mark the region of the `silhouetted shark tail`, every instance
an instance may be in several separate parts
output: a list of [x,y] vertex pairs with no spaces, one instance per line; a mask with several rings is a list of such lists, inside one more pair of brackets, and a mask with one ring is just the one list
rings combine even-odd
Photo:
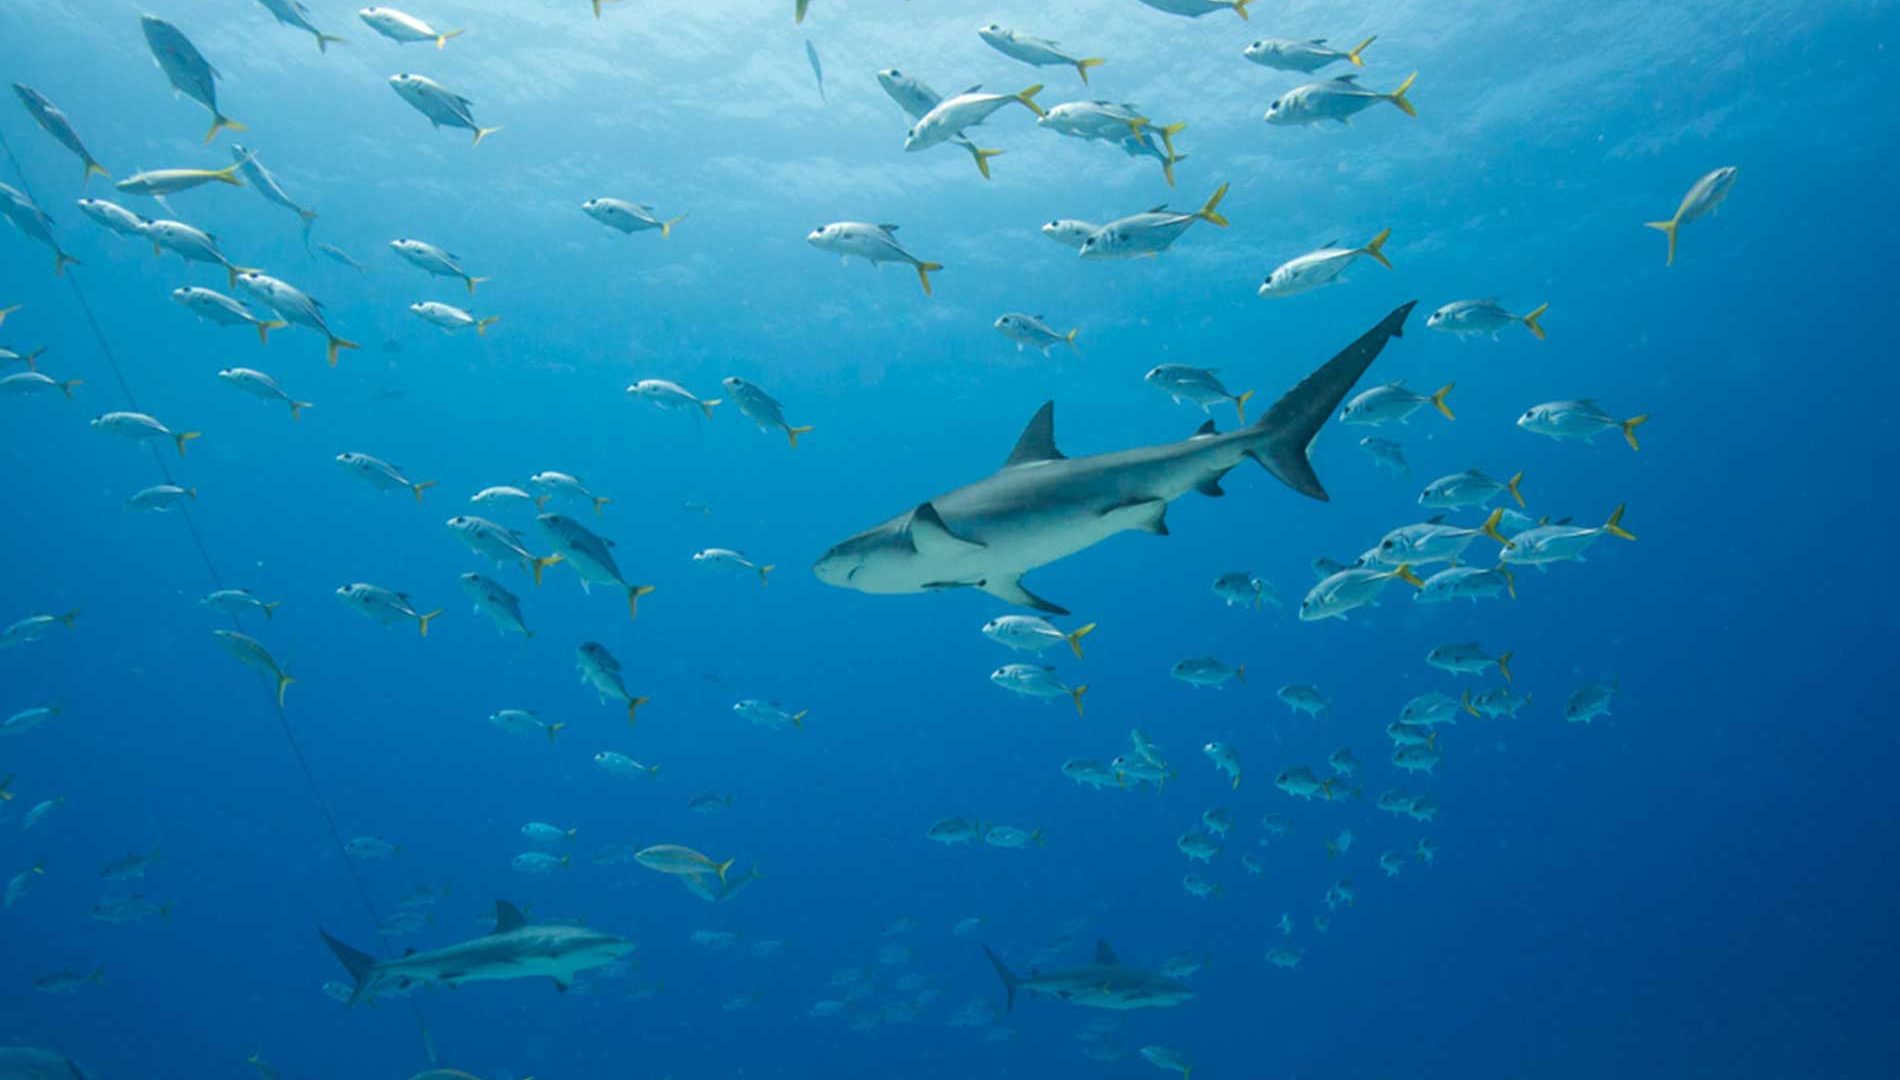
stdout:
[[1402,336],[1403,324],[1417,301],[1408,302],[1396,309],[1375,326],[1286,393],[1250,427],[1260,437],[1247,452],[1284,483],[1301,494],[1324,501],[1330,499],[1307,457],[1310,444],[1390,339]]
[[325,942],[352,977],[354,985],[350,1003],[354,1004],[362,999],[370,980],[375,962],[374,958],[339,941],[320,928],[319,932]]
[[1006,1012],[1013,1009],[1014,996],[1019,980],[1007,967],[996,953],[986,945],[982,945],[983,950],[986,956],[996,971],[1006,990]]

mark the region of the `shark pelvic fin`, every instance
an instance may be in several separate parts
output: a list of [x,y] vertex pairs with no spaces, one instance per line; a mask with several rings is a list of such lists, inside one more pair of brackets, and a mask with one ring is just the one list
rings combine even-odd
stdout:
[[978,586],[981,591],[1011,603],[1054,615],[1069,615],[1068,610],[1029,591],[1019,577],[993,578],[985,581]]
[[922,555],[957,555],[981,549],[987,545],[957,537],[949,528],[933,504],[927,501],[918,505],[911,514],[908,531],[914,548]]
[[1053,400],[1044,403],[1027,424],[1005,463],[1005,467],[1055,460],[1061,460],[1066,457],[1055,446],[1053,430]]

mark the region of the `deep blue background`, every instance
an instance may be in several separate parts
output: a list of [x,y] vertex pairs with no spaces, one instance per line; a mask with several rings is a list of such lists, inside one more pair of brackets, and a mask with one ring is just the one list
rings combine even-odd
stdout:
[[[248,624],[296,674],[288,714],[344,835],[386,835],[403,854],[362,869],[381,912],[419,882],[453,883],[420,946],[477,933],[497,895],[628,935],[642,947],[631,976],[561,998],[544,984],[482,985],[421,999],[445,1062],[488,1076],[1148,1075],[1132,1048],[1159,1041],[1192,1053],[1196,1076],[1890,1076],[1895,826],[1891,588],[1894,364],[1892,4],[1615,5],[1590,18],[1538,2],[1482,11],[1315,9],[1186,23],[1121,1],[1041,21],[1022,3],[950,12],[821,1],[802,32],[772,3],[734,21],[674,6],[644,14],[445,5],[438,23],[475,27],[442,54],[376,41],[340,6],[317,17],[356,40],[323,56],[248,3],[175,3],[167,12],[226,70],[225,103],[290,189],[322,210],[316,233],[372,264],[368,278],[302,254],[291,216],[237,190],[187,192],[174,205],[246,261],[303,285],[365,349],[326,371],[307,331],[255,339],[195,322],[166,297],[190,275],[80,218],[74,161],[7,104],[0,127],[82,267],[75,273],[142,408],[206,437],[164,465],[201,495],[190,511],[223,582],[285,602],[273,622]],[[259,683],[217,649],[198,599],[213,582],[180,517],[128,515],[123,500],[159,477],[146,451],[88,430],[84,418],[126,405],[75,301],[32,242],[0,238],[0,343],[47,347],[46,371],[87,380],[79,400],[4,399],[0,618],[83,607],[79,630],[0,654],[0,712],[58,701],[58,721],[0,746],[19,797],[0,824],[0,872],[44,860],[48,872],[0,922],[0,1038],[65,1048],[100,1076],[241,1074],[253,1049],[294,1076],[404,1076],[424,1064],[408,1007],[343,1010],[317,989],[341,974],[313,931],[378,946]],[[1102,626],[1061,675],[1090,684],[1087,717],[1007,697],[983,678],[1008,656],[976,632],[1001,606],[980,595],[872,598],[825,588],[804,569],[830,542],[996,466],[1039,401],[1057,399],[1057,442],[1072,455],[1182,437],[1202,418],[1139,383],[1156,361],[1210,364],[1267,401],[1397,303],[1497,294],[1516,311],[1548,298],[1550,341],[1457,342],[1414,326],[1373,371],[1424,389],[1455,379],[1456,424],[1425,411],[1401,430],[1413,478],[1381,475],[1338,427],[1315,450],[1332,503],[1304,502],[1252,468],[1171,510],[1172,537],[1125,536],[1031,576],[1032,587]],[[1603,541],[1585,563],[1522,576],[1519,601],[1420,609],[1399,595],[1343,624],[1224,610],[1207,587],[1221,570],[1251,568],[1296,602],[1315,555],[1349,558],[1406,521],[1426,479],[1468,467],[1524,472],[1532,512],[1595,521],[1623,501],[1638,544]],[[1028,81],[968,32],[992,17],[1073,40],[1106,37],[1097,86],[1196,121],[1177,194],[1144,166],[999,119],[998,180],[983,186],[952,150],[906,159],[872,68],[926,62],[939,89]],[[80,3],[0,12],[5,73],[53,96],[113,171],[229,160],[197,146],[201,113],[164,95],[128,10]],[[1094,1016],[1022,1001],[1006,1043],[944,1025],[954,1008],[1001,990],[956,921],[972,915],[1017,967],[1078,919],[1135,963],[1208,953],[1191,1005],[1122,1018],[1123,1063],[1091,1065],[1070,1035]],[[537,593],[515,569],[485,570],[440,526],[470,492],[548,468],[575,472],[613,501],[600,523],[632,577],[658,585],[635,625],[559,567]],[[1322,25],[1340,40],[1376,32],[1372,86],[1421,68],[1417,123],[1380,108],[1342,132],[1263,132],[1257,110],[1289,82],[1237,59],[1247,39]],[[1422,663],[1433,645],[1466,639],[1516,651],[1522,716],[1449,729],[1438,777],[1397,779],[1379,732],[1411,695],[1453,684]],[[1226,178],[1231,231],[1198,226],[1163,260],[1082,265],[1033,233],[1039,220],[1196,202]],[[912,970],[944,991],[916,1022],[862,1032],[806,1015],[837,967],[876,967],[882,927],[907,916]],[[634,378],[673,377],[709,397],[727,373],[760,381],[815,430],[794,452],[722,409],[709,424],[625,401]],[[421,297],[468,302],[382,250],[396,235],[434,239],[493,277],[470,306],[505,316],[489,339],[445,338],[402,310]],[[591,865],[600,845],[663,841],[759,863],[767,879],[716,908],[639,868]],[[905,271],[842,270],[798,241],[811,226],[841,217],[903,221],[907,243],[948,265],[930,302]],[[1368,797],[1396,783],[1435,795],[1437,823],[1396,822],[1365,802],[1297,804],[1268,782],[1343,745],[1356,749]],[[1270,304],[1251,294],[1260,274],[1301,249],[1389,226],[1396,272],[1359,266],[1335,289]],[[1578,395],[1651,416],[1643,446],[1552,444],[1510,426],[1526,405]],[[478,150],[428,128],[375,82],[406,63],[468,89],[484,122],[509,126]],[[1066,757],[1120,754],[1139,725],[1184,774],[1165,794],[1078,790],[1055,771]],[[87,919],[107,859],[157,843],[166,861],[138,890],[176,905],[170,925],[110,926]],[[1666,216],[1691,180],[1722,163],[1742,171],[1723,214],[1687,226],[1674,269],[1641,221]],[[1214,804],[1240,821],[1205,903],[1182,893],[1174,838]],[[634,731],[574,681],[574,646],[602,640],[653,702]],[[408,590],[442,615],[427,640],[362,620],[327,595],[357,579]],[[603,193],[693,212],[670,240],[608,234],[573,208]],[[1046,850],[939,849],[922,831],[953,812],[1045,830]],[[1018,356],[987,323],[1022,308],[1083,329],[1080,356]],[[530,818],[579,827],[574,870],[541,880],[508,869]],[[476,568],[522,592],[535,639],[499,638],[455,585]],[[369,490],[329,461],[344,449],[371,453],[440,483],[422,504]],[[263,366],[314,407],[299,424],[212,378],[229,365]],[[1175,660],[1205,652],[1248,665],[1247,685],[1199,693],[1166,677]],[[687,557],[716,544],[780,564],[770,586],[707,574]],[[1611,677],[1623,688],[1612,717],[1583,728],[1558,719],[1571,689]],[[801,733],[752,729],[726,711],[741,696],[811,710]],[[486,725],[505,706],[569,724],[552,747]],[[104,964],[107,984],[67,999],[33,992],[35,975]],[[1295,821],[1255,879],[1238,867],[1266,811]],[[1326,720],[1289,716],[1271,690],[1313,681],[1337,699]],[[653,784],[609,778],[587,759],[608,748],[663,766]],[[1374,860],[1425,835],[1441,856],[1388,883]],[[1246,783],[1230,793],[1196,748],[1217,738],[1241,749]],[[1286,910],[1308,955],[1296,974],[1263,962]],[[1360,892],[1324,938],[1309,923],[1342,873]],[[805,35],[826,54],[832,106],[817,105],[798,54]],[[70,802],[35,833],[16,832],[23,807],[58,794]],[[686,799],[712,788],[737,794],[723,817],[689,814]],[[728,954],[689,943],[699,928],[744,934]],[[1049,68],[1046,104],[1074,96],[1073,77]],[[1322,846],[1343,826],[1359,841],[1339,863]]]

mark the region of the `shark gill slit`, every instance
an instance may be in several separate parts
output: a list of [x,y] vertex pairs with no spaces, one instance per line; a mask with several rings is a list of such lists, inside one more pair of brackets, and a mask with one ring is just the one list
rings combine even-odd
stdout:
[[[364,910],[387,954],[395,952],[382,930],[379,916],[356,866],[345,849],[345,842],[333,811],[324,796],[300,743],[272,689],[266,687],[277,721]],[[80,282],[74,266],[64,275],[84,318],[118,386],[129,410],[142,411]],[[224,580],[188,508],[181,505],[177,510],[204,565],[214,589],[222,589]],[[430,1068],[439,1066],[434,1042],[418,1000],[408,997]],[[5,134],[0,131],[0,145],[23,193],[37,205],[39,203]],[[164,458],[150,441],[145,444],[165,485],[176,483]],[[242,631],[243,621],[234,613],[230,618],[233,626]]]

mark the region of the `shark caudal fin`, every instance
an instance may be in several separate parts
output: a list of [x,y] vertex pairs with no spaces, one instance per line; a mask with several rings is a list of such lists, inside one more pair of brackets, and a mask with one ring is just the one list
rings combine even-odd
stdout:
[[[1006,990],[1006,1012],[1012,1011],[1016,988],[1020,981],[1006,966],[997,954],[986,945],[982,945],[983,951],[996,971]],[[333,942],[333,948],[337,947]]]
[[1286,393],[1247,430],[1255,440],[1246,452],[1284,483],[1301,494],[1324,501],[1329,498],[1308,458],[1308,447],[1390,339],[1402,336],[1404,323],[1417,301],[1406,302]]
[[374,958],[339,941],[320,928],[319,932],[323,940],[351,976],[354,985],[349,1004],[354,1004],[363,998],[373,976],[373,970],[376,962]]

